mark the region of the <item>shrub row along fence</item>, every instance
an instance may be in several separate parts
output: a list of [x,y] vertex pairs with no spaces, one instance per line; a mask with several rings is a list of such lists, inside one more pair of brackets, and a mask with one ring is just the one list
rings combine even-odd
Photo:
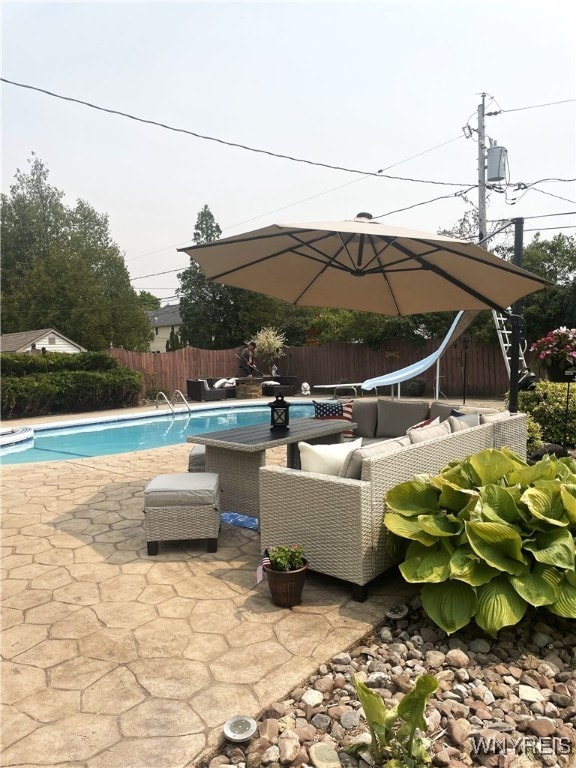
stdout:
[[[438,348],[439,340],[432,340],[419,347],[402,341],[388,343],[385,349],[373,350],[361,344],[335,343],[286,348],[286,355],[278,361],[279,375],[295,376],[299,386],[303,381],[315,385],[362,381],[369,378],[398,370],[427,356]],[[161,390],[170,396],[177,388],[186,394],[186,379],[237,376],[239,348],[224,350],[206,350],[188,347],[174,352],[158,353],[139,353],[118,349],[110,349],[110,354],[122,364],[143,374],[143,397]],[[450,346],[440,361],[440,386],[442,393],[448,397],[462,397],[464,389],[469,396],[502,397],[510,386],[499,344],[481,344],[472,339],[466,352],[460,340]],[[425,395],[429,397],[433,394],[436,371],[435,366],[420,376],[426,381]],[[271,374],[256,356],[256,363],[267,377]]]

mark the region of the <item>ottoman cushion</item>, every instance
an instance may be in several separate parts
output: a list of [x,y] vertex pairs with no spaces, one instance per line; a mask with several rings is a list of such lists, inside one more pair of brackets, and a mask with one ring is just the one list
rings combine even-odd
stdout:
[[203,472],[205,468],[205,462],[206,446],[198,444],[192,448],[189,455],[188,470],[190,472]]
[[152,479],[146,486],[144,490],[144,501],[145,507],[178,507],[212,505],[216,504],[219,490],[219,475],[215,473],[181,473],[161,474]]

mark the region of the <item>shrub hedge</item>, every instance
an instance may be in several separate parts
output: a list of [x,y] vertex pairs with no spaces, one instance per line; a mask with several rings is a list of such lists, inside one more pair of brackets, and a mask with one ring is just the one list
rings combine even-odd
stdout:
[[[3,373],[0,397],[0,414],[2,418],[16,418],[124,407],[138,404],[142,383],[142,377],[139,373],[117,365],[116,361],[110,358],[113,362],[112,370],[63,370],[29,375],[7,376]],[[78,358],[82,355],[68,355],[64,354],[57,357]],[[85,361],[79,361],[83,364],[90,364]]]
[[527,413],[533,417],[540,427],[542,435],[542,439],[546,442],[563,445],[566,434],[566,445],[576,446],[576,384],[571,386],[568,398],[568,413],[567,406],[568,385],[563,383],[557,383],[541,380],[535,384],[534,389],[521,391],[518,395],[518,404],[519,410]]
[[66,371],[110,371],[118,368],[119,364],[115,359],[105,352],[86,352],[78,354],[51,353],[44,355],[33,355],[21,353],[5,353],[0,356],[0,360],[2,368],[2,378],[27,376],[44,373]]

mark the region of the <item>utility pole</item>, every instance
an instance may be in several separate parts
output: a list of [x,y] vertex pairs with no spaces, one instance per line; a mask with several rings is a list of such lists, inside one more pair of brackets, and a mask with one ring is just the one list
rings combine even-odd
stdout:
[[486,236],[486,151],[485,128],[485,102],[486,94],[482,92],[481,96],[482,100],[477,109],[478,123],[478,190],[479,200],[478,204],[479,226],[479,242],[482,243]]

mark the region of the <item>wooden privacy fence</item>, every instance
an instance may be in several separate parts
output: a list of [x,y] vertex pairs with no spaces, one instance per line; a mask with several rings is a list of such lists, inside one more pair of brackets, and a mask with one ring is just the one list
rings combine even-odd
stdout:
[[[286,354],[278,363],[278,374],[296,376],[299,385],[305,381],[312,385],[357,382],[400,369],[426,357],[438,348],[440,340],[432,340],[419,347],[404,341],[388,341],[385,348],[374,350],[360,344],[336,343],[285,348]],[[143,395],[160,390],[171,395],[177,388],[186,394],[186,379],[216,377],[231,377],[239,375],[237,356],[242,349],[208,350],[189,347],[173,352],[157,353],[138,353],[114,348],[109,352],[120,363],[144,375]],[[464,393],[464,367],[466,367],[466,396],[502,397],[510,386],[499,344],[482,344],[471,339],[466,353],[460,339],[447,349],[440,362],[440,386],[442,393],[448,397],[461,397]],[[435,365],[421,376],[426,382],[426,396],[432,397],[436,372]],[[256,364],[267,375],[267,367],[256,357]],[[382,392],[387,395],[391,389],[387,388]]]

